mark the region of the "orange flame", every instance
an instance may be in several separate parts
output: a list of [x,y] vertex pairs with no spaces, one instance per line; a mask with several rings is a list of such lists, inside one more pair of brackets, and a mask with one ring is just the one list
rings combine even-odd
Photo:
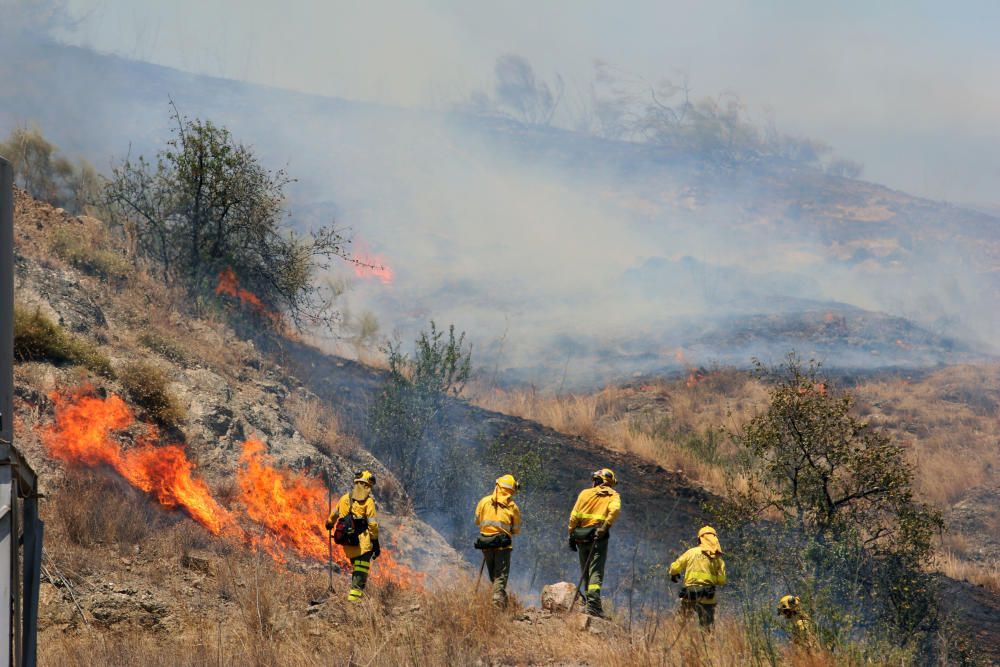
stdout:
[[240,287],[237,278],[233,269],[230,267],[220,272],[215,290],[216,295],[223,295],[238,299],[242,307],[248,305],[260,315],[272,321],[276,326],[282,323],[281,315],[268,308],[259,297],[250,291]]
[[[67,463],[89,466],[108,465],[135,487],[149,494],[167,509],[181,508],[212,533],[240,543],[249,543],[264,550],[280,563],[286,563],[286,551],[291,550],[301,557],[317,561],[326,561],[328,554],[328,534],[322,525],[328,513],[327,492],[321,481],[301,473],[272,467],[262,442],[255,440],[244,441],[237,480],[246,517],[261,526],[264,532],[258,536],[243,530],[232,513],[215,500],[204,481],[194,476],[194,466],[180,445],[155,446],[156,428],[145,424],[146,433],[127,451],[113,438],[113,432],[128,429],[137,423],[133,413],[121,398],[113,394],[104,399],[87,394],[91,387],[64,394],[53,392],[50,396],[55,405],[55,422],[42,429],[41,437],[50,455]],[[403,586],[421,585],[423,575],[397,563],[388,551],[383,551],[373,571],[373,580],[377,582],[391,581]],[[334,557],[342,569],[350,569],[349,561],[340,549],[334,549]]]
[[360,252],[355,254],[353,260],[355,274],[359,277],[364,278],[376,278],[386,285],[391,284],[394,278],[394,272],[381,255],[371,255],[367,253]]
[[685,384],[688,389],[693,388],[707,377],[707,375],[701,371],[693,369],[689,371]]
[[42,431],[42,439],[52,457],[66,462],[90,466],[109,465],[135,487],[154,496],[161,505],[170,509],[180,507],[213,534],[240,535],[240,531],[231,514],[215,501],[205,483],[193,476],[194,466],[180,445],[153,446],[157,431],[149,425],[147,435],[131,448],[125,451],[112,437],[112,431],[127,429],[135,423],[133,413],[120,397],[112,395],[105,399],[92,396],[68,397],[53,391],[50,397],[55,404],[55,422]]
[[[237,477],[241,500],[250,518],[264,526],[269,533],[253,541],[279,562],[285,562],[284,550],[290,549],[303,557],[324,562],[328,556],[328,535],[322,524],[328,513],[327,490],[319,479],[309,477],[297,472],[273,467],[262,442],[252,439],[244,442],[240,469]],[[389,551],[383,551],[372,571],[373,579],[377,582],[390,580],[402,586],[420,584],[423,575],[395,562]],[[340,548],[334,548],[334,558],[344,570],[350,567],[349,560]]]
[[[237,479],[241,500],[249,517],[264,526],[269,532],[258,544],[280,562],[285,562],[284,549],[291,549],[303,555],[319,560],[324,560],[328,557],[327,534],[321,524],[328,512],[327,492],[320,481],[292,471],[280,470],[269,465],[270,459],[265,453],[265,444],[252,438],[244,442]],[[347,566],[347,560],[337,553],[340,566]]]

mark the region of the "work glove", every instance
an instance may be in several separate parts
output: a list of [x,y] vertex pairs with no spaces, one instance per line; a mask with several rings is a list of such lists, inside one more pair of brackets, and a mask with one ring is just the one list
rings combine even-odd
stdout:
[[679,583],[680,579],[680,575],[678,574],[674,574],[669,578],[671,578],[671,582],[675,583]]
[[327,519],[325,523],[325,528],[329,531],[333,530],[335,523],[332,519]]
[[595,542],[603,539],[607,536],[608,532],[608,528],[606,524],[602,523],[595,531],[594,536]]
[[576,550],[577,552],[577,545],[572,536],[569,537],[568,545],[570,550],[575,552]]
[[381,550],[379,540],[375,539],[372,543],[373,550],[372,557],[373,560],[377,559],[381,554]]

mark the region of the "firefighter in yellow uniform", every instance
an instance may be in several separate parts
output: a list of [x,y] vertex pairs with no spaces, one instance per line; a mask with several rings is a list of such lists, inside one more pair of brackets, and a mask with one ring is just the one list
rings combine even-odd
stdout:
[[477,505],[475,513],[475,521],[480,530],[480,538],[475,545],[482,550],[485,563],[492,585],[492,597],[494,605],[504,609],[507,604],[506,588],[509,577],[512,548],[512,536],[519,533],[521,521],[520,510],[512,498],[520,486],[512,475],[506,474],[496,480],[493,493],[482,498]]
[[578,552],[582,579],[585,586],[586,613],[595,616],[603,616],[601,592],[608,550],[610,528],[621,512],[621,498],[613,488],[618,482],[613,470],[604,468],[592,474],[592,487],[584,490],[580,493],[571,513],[568,526],[569,534],[569,549]]
[[705,526],[698,531],[699,545],[688,550],[672,563],[669,569],[672,581],[677,583],[682,574],[684,578],[684,584],[679,595],[682,601],[681,611],[685,618],[689,618],[693,611],[697,614],[700,626],[710,630],[714,622],[716,599],[716,588],[726,583],[725,563],[722,558],[722,550],[714,528]]
[[815,625],[802,608],[800,598],[792,595],[786,595],[779,600],[778,610],[786,622],[786,628],[793,645],[808,652],[819,649]]
[[376,518],[376,503],[370,494],[377,478],[367,469],[356,473],[351,493],[343,495],[333,509],[326,522],[326,530],[333,530],[340,519],[350,518],[353,529],[341,544],[345,554],[352,564],[352,579],[348,600],[354,603],[363,597],[371,562],[380,556],[379,527]]

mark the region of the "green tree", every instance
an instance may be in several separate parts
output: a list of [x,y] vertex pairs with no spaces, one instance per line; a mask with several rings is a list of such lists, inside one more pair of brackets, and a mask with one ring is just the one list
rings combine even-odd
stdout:
[[314,277],[335,255],[346,259],[345,240],[332,225],[315,230],[306,238],[283,228],[285,189],[291,180],[284,171],[271,172],[263,166],[250,146],[237,142],[227,129],[208,121],[186,119],[174,107],[171,116],[176,125],[173,135],[154,162],[129,158],[115,168],[106,190],[107,201],[141,255],[156,262],[166,282],[184,285],[196,293],[204,293],[215,286],[223,272],[231,270],[240,287],[254,294],[260,301],[260,311],[287,313],[296,324],[332,324],[336,318],[331,299],[314,283]]
[[403,354],[400,343],[388,344],[389,374],[370,414],[369,423],[374,448],[410,492],[416,494],[418,479],[420,493],[430,496],[434,489],[448,482],[449,472],[457,467],[453,438],[442,428],[449,399],[459,396],[471,372],[471,349],[466,348],[464,332],[457,336],[453,325],[448,328],[447,337],[431,321],[429,332],[422,332],[416,341],[414,357]]
[[913,469],[902,446],[853,414],[853,396],[832,389],[815,364],[804,365],[792,354],[784,365],[771,371],[756,362],[758,372],[772,383],[768,409],[731,434],[743,452],[737,472],[743,483],[731,485],[730,500],[719,514],[735,540],[729,553],[735,553],[747,614],[782,591],[797,593],[813,609],[825,640],[831,644],[849,640],[860,627],[880,640],[914,645],[933,636],[941,627],[933,590],[924,570],[933,557],[933,535],[943,527],[940,512],[913,498]]

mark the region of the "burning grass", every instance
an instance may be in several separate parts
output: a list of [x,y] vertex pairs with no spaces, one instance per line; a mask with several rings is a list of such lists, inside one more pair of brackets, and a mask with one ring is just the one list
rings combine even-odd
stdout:
[[[223,506],[196,472],[182,445],[155,445],[158,435],[155,427],[137,422],[130,408],[116,394],[105,398],[89,395],[90,388],[85,387],[74,392],[53,392],[50,397],[55,406],[55,422],[42,429],[41,436],[50,456],[74,466],[109,466],[134,487],[148,494],[166,509],[181,509],[211,533],[231,542],[264,550],[278,563],[286,563],[289,551],[306,560],[325,562],[328,557],[328,534],[322,525],[329,508],[327,489],[317,476],[274,467],[263,443],[252,439],[244,442],[232,509]],[[422,583],[422,575],[396,563],[391,553],[384,552],[372,581],[407,586]],[[334,551],[338,566],[349,570],[349,562],[338,547]],[[116,438],[127,430],[133,444],[126,448]],[[86,514],[80,522],[82,531],[86,524]]]

